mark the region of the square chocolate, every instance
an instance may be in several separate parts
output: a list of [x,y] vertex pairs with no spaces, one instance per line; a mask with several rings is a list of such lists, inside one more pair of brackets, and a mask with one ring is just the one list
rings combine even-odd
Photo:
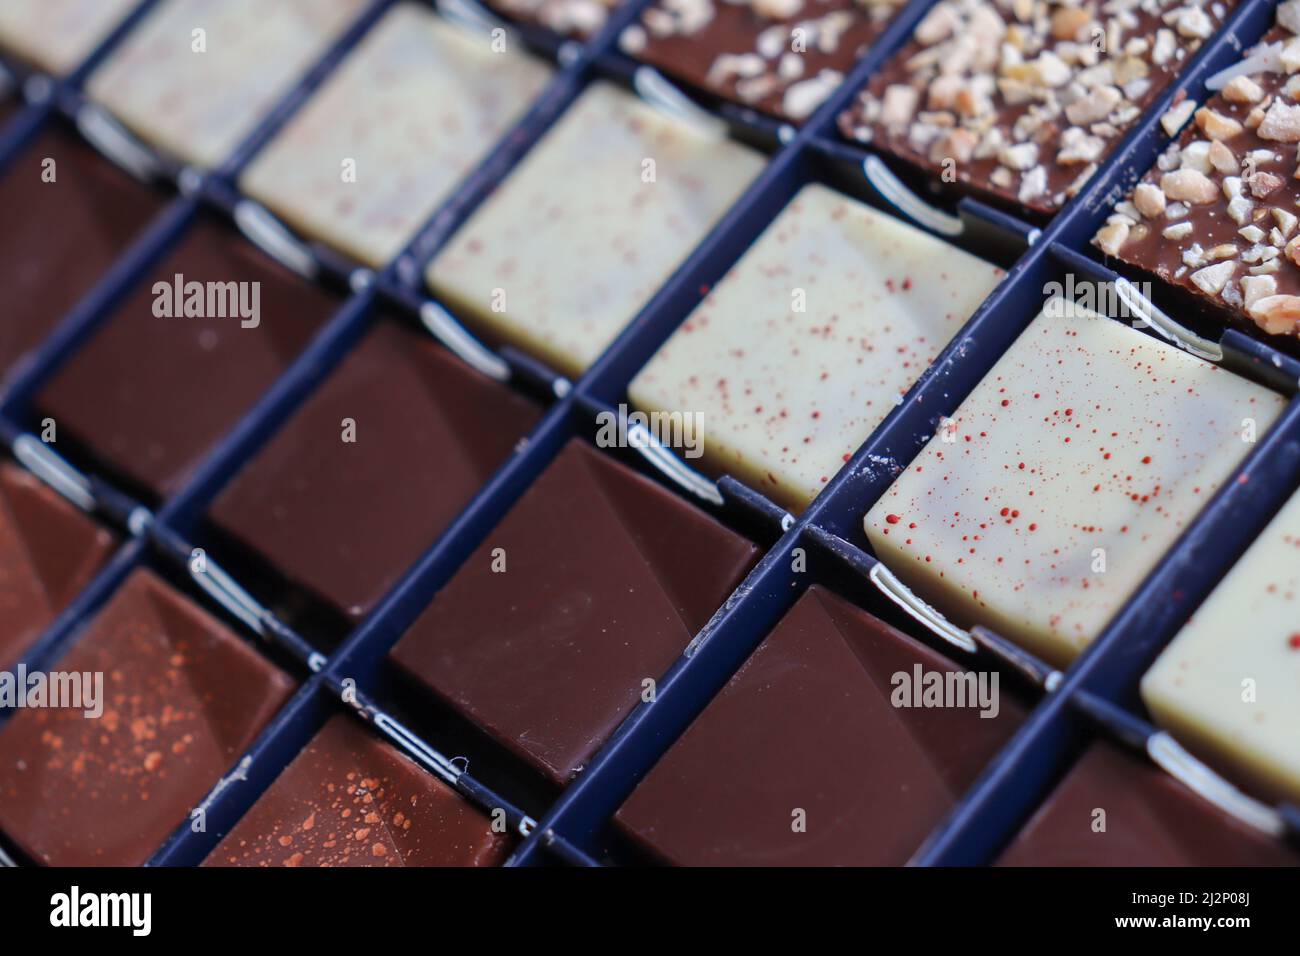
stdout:
[[160,499],[180,490],[209,449],[235,425],[294,360],[339,304],[339,299],[275,262],[223,223],[201,217],[162,261],[154,265],[115,311],[35,395],[37,409],[55,419],[60,438],[73,438],[111,469]]
[[367,34],[241,175],[241,188],[305,235],[319,240],[377,270],[391,261],[531,104],[553,73],[550,66],[513,43],[498,51],[488,30],[477,35],[418,4],[395,5]]
[[679,865],[722,866],[900,865],[904,864],[1014,732],[1024,715],[1019,705],[1000,692],[998,676],[961,671],[939,654],[815,585],[791,609],[715,699],[648,774],[615,817],[619,826],[660,860]]
[[606,81],[591,84],[451,239],[425,272],[431,290],[492,338],[510,343],[545,361],[562,374],[578,377],[595,361],[712,228],[765,164],[762,155],[715,131],[706,131],[662,112]]
[[246,642],[146,569],[135,571],[85,629],[52,671],[102,676],[101,714],[87,717],[85,708],[19,709],[0,730],[0,828],[37,862],[57,866],[133,866],[143,864],[234,764],[292,693],[295,683]]
[[499,466],[503,465],[540,415],[530,401],[464,365],[424,332],[383,318],[268,444],[242,468],[215,502],[210,513],[216,524],[267,560],[296,585],[355,620],[364,616],[450,523]]
[[570,781],[640,701],[649,681],[658,681],[757,560],[758,549],[661,487],[577,440],[571,442],[467,561],[391,653],[399,666],[556,784]]
[[229,158],[238,146],[366,8],[369,0],[160,0],[87,80],[86,94],[109,109],[137,134],[185,163],[214,168]]
[[1059,784],[998,860],[998,866],[1199,866],[1300,866],[1299,854],[1220,811],[1161,770],[1104,741],[1093,745]]
[[1287,405],[1283,396],[1147,334],[1056,295],[1044,307],[919,454],[869,510],[863,524],[875,554],[911,588],[961,626],[985,625],[1060,667],[1069,663],[1099,634],[1171,548]]
[[701,465],[716,474],[732,474],[794,512],[806,507],[892,410],[1003,277],[1003,270],[916,228],[816,183],[804,187],[629,384],[629,398],[647,412],[698,416],[702,424]]
[[1211,306],[1216,313],[1247,330],[1282,337],[1293,349],[1300,340],[1300,185],[1295,144],[1300,141],[1300,51],[1300,7],[1288,2],[1280,8],[1279,18],[1291,26],[1279,26],[1266,35],[1252,55],[1269,50],[1277,67],[1237,75],[1199,109],[1189,100],[1174,108],[1168,124],[1193,120],[1098,232],[1093,242],[1101,250],[1162,279]]
[[6,291],[5,314],[0,326],[0,375],[33,350],[99,280],[165,205],[163,195],[141,184],[110,164],[75,134],[58,125],[49,125],[0,175],[0,208],[5,210],[5,227],[0,230],[0,287]]
[[625,52],[658,67],[670,75],[741,104],[798,124],[807,119],[836,89],[904,4],[905,0],[658,0],[642,12],[639,23],[625,30],[619,42]]
[[1058,2],[1054,0],[941,0],[918,24],[910,41],[895,53],[838,121],[842,134],[913,163],[935,177],[1029,214],[1052,215],[1082,188],[1128,131],[1220,25],[1236,0],[1155,0]]
[[30,473],[7,463],[0,465],[0,670],[14,664],[91,580],[110,555],[115,543],[114,536]]
[[510,849],[508,836],[493,831],[492,819],[377,736],[355,718],[340,714],[331,718],[204,861],[206,867],[390,867],[487,866],[500,864]]
[[0,6],[0,51],[13,56],[39,70],[59,76],[76,70],[138,4],[138,0],[5,0]]

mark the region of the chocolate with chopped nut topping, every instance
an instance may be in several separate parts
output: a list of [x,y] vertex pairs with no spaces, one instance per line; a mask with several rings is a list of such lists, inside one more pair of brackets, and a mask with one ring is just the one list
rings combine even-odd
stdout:
[[841,132],[936,173],[946,182],[1039,215],[1051,215],[1080,190],[1125,133],[1221,23],[1233,0],[940,0],[919,23],[912,38],[882,69],[839,120]]
[[[1247,56],[1263,56],[1269,68],[1234,76],[1204,106],[1189,112],[1192,120],[1125,201],[1120,203],[1092,241],[1098,248],[1192,293],[1247,325],[1277,336],[1300,337],[1300,187],[1297,145],[1300,141],[1300,38],[1285,27],[1276,27]],[[1281,5],[1280,20],[1300,26],[1300,0]]]
[[537,24],[566,37],[585,39],[594,35],[604,26],[610,12],[621,4],[624,0],[486,0],[487,5],[505,15],[518,20]]
[[840,84],[848,72],[906,0],[656,0],[621,37],[622,50],[664,70],[675,77],[761,111],[798,123],[808,118]]

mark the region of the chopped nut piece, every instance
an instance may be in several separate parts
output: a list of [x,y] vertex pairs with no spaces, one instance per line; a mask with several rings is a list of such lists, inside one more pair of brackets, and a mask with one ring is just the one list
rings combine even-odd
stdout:
[[1218,295],[1235,272],[1236,262],[1226,261],[1200,269],[1192,273],[1189,279],[1208,295]]
[[1203,107],[1195,113],[1198,126],[1213,140],[1222,140],[1231,139],[1241,133],[1243,129],[1242,124],[1207,107]]
[[1168,136],[1175,136],[1197,109],[1197,101],[1186,99],[1172,106],[1161,118],[1161,125]]
[[1274,295],[1257,300],[1247,310],[1249,315],[1267,332],[1274,334],[1295,334],[1300,326],[1300,296],[1288,295]]
[[1181,169],[1164,175],[1160,181],[1160,187],[1166,197],[1199,205],[1214,202],[1218,197],[1219,190],[1211,180],[1199,171],[1191,169]]
[[1145,218],[1154,218],[1164,214],[1166,207],[1166,196],[1160,188],[1152,184],[1144,183],[1135,188],[1133,203]]
[[1241,75],[1234,78],[1226,84],[1223,90],[1224,97],[1231,102],[1242,103],[1255,103],[1262,99],[1264,94],[1262,88],[1247,76]]
[[1108,224],[1098,231],[1095,242],[1107,255],[1117,255],[1129,236],[1130,226],[1121,222]]
[[1291,143],[1300,142],[1300,105],[1292,106],[1285,103],[1280,99],[1274,99],[1258,127],[1257,132],[1262,139]]

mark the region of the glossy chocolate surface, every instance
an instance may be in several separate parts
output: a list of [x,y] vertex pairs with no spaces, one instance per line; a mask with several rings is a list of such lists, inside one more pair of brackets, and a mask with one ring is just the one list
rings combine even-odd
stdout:
[[1003,866],[1221,866],[1300,865],[1300,855],[1222,813],[1162,771],[1106,742],[1094,744],[1055,789],[997,862]]
[[911,40],[895,53],[838,121],[844,135],[892,153],[940,177],[1024,210],[1052,214],[1081,188],[1147,108],[1187,64],[1234,3],[1186,4],[1181,0],[1148,0],[1142,3],[1112,4],[1089,0],[1074,4],[1029,0],[1013,4],[986,0],[952,0],[934,5],[918,25]]
[[[338,305],[337,298],[287,271],[223,224],[202,218],[184,234],[177,248],[149,270],[117,310],[38,393],[35,405],[56,420],[61,436],[70,435],[133,480],[160,497],[176,492],[185,482],[208,450],[249,411],[256,401],[289,366]],[[246,327],[239,314],[220,315],[204,306],[205,316],[155,314],[155,283],[174,289],[179,274],[185,283],[258,283],[260,316],[256,327]]]
[[638,23],[624,31],[619,43],[625,52],[664,70],[668,74],[757,110],[798,123],[806,120],[837,87],[903,4],[900,0],[698,0],[690,3],[661,1],[644,10]]
[[[533,403],[465,366],[422,331],[382,318],[260,452],[242,469],[216,500],[211,513],[215,522],[267,559],[293,582],[356,620],[365,614],[432,543],[526,435],[540,413]],[[346,419],[355,424],[355,441],[345,441]]]
[[581,442],[572,441],[475,552],[392,652],[404,669],[557,784],[571,780],[640,700],[645,679],[658,680],[753,565],[758,549],[673,494]]
[[[97,282],[165,204],[162,195],[135,181],[108,163],[75,134],[48,123],[44,132],[0,176],[0,210],[4,210],[4,228],[0,230],[0,287],[5,294],[4,317],[0,324],[0,376],[37,345]],[[50,169],[56,180],[46,183]]]
[[111,554],[114,536],[28,472],[6,463],[0,466],[0,670],[14,664],[86,585]]
[[[799,600],[710,705],[657,764],[617,814],[617,823],[655,856],[678,865],[901,865],[907,860],[1016,729],[1023,711],[1003,692],[997,717],[982,718],[977,707],[902,708],[891,703],[897,673],[914,676],[916,667],[943,674],[958,671],[945,658],[815,585]],[[803,810],[806,830],[796,833],[796,815]]]
[[[1293,74],[1261,71],[1245,76],[1212,97],[1192,117],[1180,137],[1145,176],[1128,202],[1121,204],[1093,240],[1100,249],[1191,293],[1250,330],[1300,338],[1300,245],[1296,143],[1300,138],[1300,88]],[[1300,44],[1292,31],[1278,26],[1260,44]]]
[[0,730],[0,828],[36,861],[50,865],[134,866],[144,863],[234,763],[290,695],[295,684],[250,645],[147,570],[137,570],[94,618],[52,671],[103,673],[103,715],[87,718],[82,709],[19,709]]
[[203,866],[240,867],[486,866],[502,862],[510,846],[507,836],[493,832],[490,819],[461,796],[385,742],[351,716],[335,715],[283,772],[205,861]]

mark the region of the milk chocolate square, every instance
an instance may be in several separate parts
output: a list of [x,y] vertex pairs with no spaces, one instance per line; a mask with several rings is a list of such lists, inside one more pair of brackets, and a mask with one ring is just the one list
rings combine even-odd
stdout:
[[640,701],[649,681],[659,680],[758,558],[758,549],[668,491],[578,441],[572,441],[454,576],[393,651],[394,660],[416,679],[558,785],[571,780]]
[[1055,789],[998,860],[998,866],[1298,866],[1300,856],[1277,840],[1266,836],[1223,813],[1159,769],[1104,741],[1093,745]]
[[5,228],[0,229],[0,286],[6,293],[4,321],[0,322],[0,375],[36,348],[76,304],[88,293],[165,205],[163,195],[139,183],[106,161],[79,137],[58,124],[50,125],[9,165],[0,180],[0,206],[5,212]]
[[295,683],[246,642],[146,569],[134,572],[51,669],[59,673],[102,674],[101,714],[86,717],[85,708],[19,709],[0,730],[0,829],[37,862],[55,866],[133,866],[143,864],[234,764],[292,693]]
[[499,466],[503,465],[540,414],[535,404],[464,365],[422,331],[383,318],[258,454],[244,466],[213,504],[211,515],[217,524],[267,560],[297,586],[356,620],[362,618],[434,541]]
[[7,463],[0,465],[0,669],[8,668],[20,657],[91,580],[110,555],[115,541],[110,533],[30,473]]
[[179,491],[210,448],[236,424],[294,360],[339,304],[338,299],[275,262],[222,222],[201,217],[166,257],[150,268],[120,306],[36,394],[35,405],[55,420],[60,436],[73,438],[111,467],[159,498]]
[[678,865],[741,866],[902,865],[1009,738],[1024,715],[1020,707],[1001,691],[995,675],[965,673],[941,656],[816,585],[797,602],[722,691],[655,766],[616,815],[617,824],[657,858]]
[[489,817],[350,716],[339,714],[330,720],[204,861],[207,867],[388,867],[487,866],[501,863],[509,850],[507,836],[495,832]]

